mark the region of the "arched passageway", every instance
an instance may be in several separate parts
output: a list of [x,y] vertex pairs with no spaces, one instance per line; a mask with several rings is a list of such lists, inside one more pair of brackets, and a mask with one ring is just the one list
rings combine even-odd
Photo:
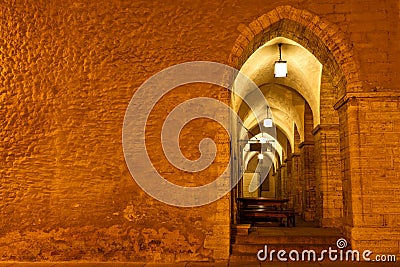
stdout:
[[[251,108],[257,113],[272,111],[274,123],[277,129],[277,133],[272,142],[275,149],[280,151],[275,159],[264,158],[272,162],[268,166],[272,166],[263,185],[257,192],[257,196],[286,197],[290,199],[289,204],[304,220],[314,222],[317,226],[346,227],[351,221],[351,216],[348,212],[351,208],[351,193],[350,186],[343,186],[343,182],[348,183],[346,170],[342,170],[341,163],[348,156],[340,137],[341,131],[343,136],[347,126],[345,121],[340,121],[339,112],[333,107],[348,90],[357,90],[359,84],[352,53],[344,39],[334,26],[326,24],[317,17],[304,11],[285,6],[277,8],[252,22],[249,27],[243,27],[242,34],[237,40],[231,56],[231,64],[252,79],[261,90],[269,106],[248,107],[236,94],[244,95],[250,98],[252,93],[245,88],[235,87],[231,99],[231,105],[243,121],[243,128],[250,131],[248,137],[257,140],[256,135],[263,135],[263,128],[258,125]],[[232,194],[233,223],[237,219],[235,198],[247,196],[246,186],[257,171],[251,164],[257,158],[254,151],[247,151],[239,139],[244,130],[240,126],[234,125],[234,132],[238,133],[232,144],[236,160],[233,165],[232,174],[233,179],[239,179],[240,172],[244,171],[246,179],[236,189]],[[287,61],[287,77],[274,78],[274,62],[279,59],[278,44],[281,44],[282,59]],[[274,176],[274,184],[270,187],[270,176]],[[268,194],[262,191],[266,188],[271,191]]]

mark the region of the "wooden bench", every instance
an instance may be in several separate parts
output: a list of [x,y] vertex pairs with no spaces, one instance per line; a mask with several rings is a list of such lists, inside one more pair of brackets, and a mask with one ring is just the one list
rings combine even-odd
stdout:
[[278,219],[281,225],[285,225],[283,220],[286,219],[286,224],[289,228],[290,225],[295,226],[295,218],[296,212],[292,209],[288,209],[284,208],[284,204],[290,200],[288,199],[262,198],[238,198],[239,221],[244,222],[255,224],[255,222],[268,221]]
[[286,219],[286,225],[288,228],[291,224],[294,228],[295,226],[295,211],[293,210],[286,210],[288,209],[280,210],[274,210],[267,208],[249,208],[245,209],[241,209],[239,212],[240,220],[242,222],[248,222],[253,224],[254,226],[255,222],[258,222],[265,221],[269,221],[272,219],[279,219],[279,221],[281,225],[285,225],[284,223],[284,219]]

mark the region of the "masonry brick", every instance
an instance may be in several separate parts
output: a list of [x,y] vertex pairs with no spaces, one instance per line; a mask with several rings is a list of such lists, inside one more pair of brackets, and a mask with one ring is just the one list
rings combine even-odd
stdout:
[[[143,82],[156,73],[172,65],[195,60],[206,60],[226,63],[239,69],[255,50],[276,36],[288,37],[311,51],[324,66],[321,84],[321,126],[312,138],[315,143],[314,151],[299,151],[299,135],[295,139],[295,149],[280,172],[291,191],[287,192],[296,210],[302,212],[309,208],[322,225],[342,226],[346,236],[351,238],[352,248],[374,248],[376,252],[399,253],[399,181],[400,177],[398,144],[400,140],[399,87],[399,14],[398,1],[347,1],[337,0],[315,1],[233,1],[229,4],[212,1],[196,1],[177,3],[170,1],[66,1],[61,3],[28,0],[22,2],[8,1],[1,3],[0,74],[0,249],[1,260],[24,261],[141,261],[173,262],[180,261],[209,261],[229,258],[231,210],[229,195],[214,203],[195,208],[178,208],[161,203],[149,196],[134,182],[124,161],[121,137],[125,110],[131,98]],[[228,104],[230,100],[225,89],[204,86],[193,86],[179,89],[159,102],[149,120],[146,136],[150,156],[157,170],[167,179],[181,185],[192,186],[213,181],[226,167],[230,151],[228,137],[213,123],[208,121],[194,122],[184,129],[182,137],[182,154],[195,160],[200,154],[196,144],[205,136],[215,140],[218,153],[214,166],[199,174],[190,175],[169,165],[161,150],[159,127],[166,116],[177,104],[189,98],[203,96],[216,98]],[[315,184],[306,183],[315,169]],[[142,106],[150,105],[149,99],[143,99]],[[322,199],[317,198],[316,192],[324,192]]]

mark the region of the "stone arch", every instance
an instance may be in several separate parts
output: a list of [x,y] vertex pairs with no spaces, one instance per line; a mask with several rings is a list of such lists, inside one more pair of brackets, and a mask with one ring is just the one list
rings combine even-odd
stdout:
[[[338,106],[349,92],[362,92],[362,82],[359,76],[359,65],[351,44],[343,32],[335,25],[305,10],[301,10],[290,6],[280,6],[259,17],[248,25],[240,25],[237,29],[241,32],[234,45],[228,61],[231,66],[240,69],[255,51],[268,42],[277,37],[284,37],[297,43],[314,55],[323,67],[322,72],[327,81],[326,89],[332,92],[332,102],[328,102],[331,108],[336,103],[335,109],[339,110]],[[304,165],[298,170],[302,172],[295,175],[309,175],[308,180],[312,186],[317,187],[316,178],[331,182],[332,177],[320,173],[315,174],[313,165],[305,166],[308,158],[314,156],[314,143],[317,148],[321,148],[321,135],[332,136],[331,140],[337,140],[334,145],[341,144],[339,135],[346,131],[347,121],[342,121],[344,127],[339,127],[336,121],[332,122],[328,121],[333,125],[328,124],[324,125],[320,124],[316,126],[308,123],[307,129],[308,139],[301,143],[296,136],[297,130],[294,126],[294,143],[296,166]],[[347,220],[350,215],[339,212],[335,213],[330,210],[327,215],[334,214],[330,217],[323,217],[323,221],[317,222],[321,225],[340,225],[342,216]],[[325,190],[325,194],[313,194],[313,198],[319,197],[316,210],[311,210],[316,214],[326,210],[325,203],[329,203],[327,196],[334,196],[334,192],[329,192],[324,188],[317,188],[317,190]],[[341,151],[337,149],[334,162],[337,163],[344,159],[349,158],[349,151]],[[348,197],[343,197],[343,202],[345,206],[342,210],[347,210],[351,204]],[[337,177],[349,180],[348,173],[338,173]],[[327,152],[320,149],[317,153],[322,154]],[[304,188],[304,192],[309,192],[308,188]],[[352,193],[343,191],[343,195]],[[322,166],[322,161],[315,163]]]
[[352,46],[342,31],[335,25],[305,10],[297,9],[288,5],[277,7],[253,21],[248,26],[241,24],[238,29],[241,33],[237,39],[234,45],[229,58],[229,64],[235,68],[239,69],[254,52],[267,41],[279,36],[287,37],[300,44],[315,55],[333,77],[333,85],[337,90],[336,95],[338,100],[348,92],[353,91],[360,91],[362,86],[359,77],[359,71],[356,58],[352,50]]

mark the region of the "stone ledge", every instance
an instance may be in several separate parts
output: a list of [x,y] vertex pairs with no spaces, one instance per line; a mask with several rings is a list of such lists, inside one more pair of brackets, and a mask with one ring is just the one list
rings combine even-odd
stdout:
[[353,99],[360,98],[358,99],[371,98],[400,98],[400,93],[398,92],[359,92],[357,93],[348,93],[341,97],[336,103],[333,107],[336,110],[340,109],[343,105],[347,103],[349,99]]
[[314,141],[305,141],[301,142],[298,146],[300,148],[305,147],[303,146],[315,145]]
[[327,130],[335,129],[339,129],[339,124],[319,124],[312,130],[312,134],[315,135],[319,132],[319,131],[329,129]]
[[251,224],[238,224],[233,226],[232,227],[232,233],[238,235],[247,235],[249,234],[249,230],[251,226]]

